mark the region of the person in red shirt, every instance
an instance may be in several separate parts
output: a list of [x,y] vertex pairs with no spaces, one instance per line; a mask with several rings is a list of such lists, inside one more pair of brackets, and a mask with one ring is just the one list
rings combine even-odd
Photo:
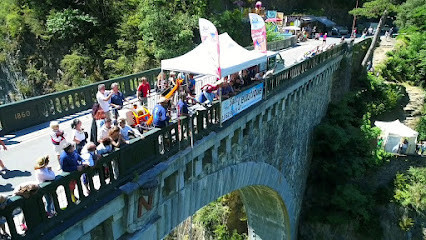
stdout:
[[150,86],[148,82],[146,77],[143,77],[142,76],[140,85],[138,87],[137,92],[137,96],[140,101],[141,105],[147,105],[147,98],[150,92]]

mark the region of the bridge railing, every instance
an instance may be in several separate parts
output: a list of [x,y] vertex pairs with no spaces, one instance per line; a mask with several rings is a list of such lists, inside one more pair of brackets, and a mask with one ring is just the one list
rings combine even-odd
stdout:
[[[10,232],[13,239],[51,239],[55,234],[52,230],[60,232],[67,228],[64,221],[83,213],[95,203],[115,193],[118,186],[132,179],[135,175],[145,171],[191,145],[191,138],[201,139],[219,126],[220,104],[217,102],[207,110],[199,111],[191,117],[182,117],[163,129],[154,129],[144,134],[144,138],[132,140],[129,144],[109,154],[103,156],[94,167],[86,168],[82,171],[61,174],[56,180],[41,185],[39,190],[28,198],[18,197],[13,197],[11,202],[4,209],[0,209],[0,219],[5,218]],[[44,198],[51,198],[57,214],[51,218],[47,216],[45,208]],[[15,226],[19,226],[21,221],[22,217],[28,228],[23,236],[21,230],[17,230]],[[72,192],[78,192],[77,196],[78,200],[74,198]],[[23,212],[17,215],[19,211]]]
[[96,101],[96,93],[98,84],[102,83],[108,86],[115,82],[119,84],[121,90],[125,96],[129,96],[135,94],[138,86],[140,77],[145,76],[149,80],[150,84],[155,84],[157,76],[161,68],[156,68],[138,73],[111,79],[81,87],[69,90],[26,99],[22,101],[0,105],[0,134],[5,134],[30,127],[48,121],[60,118],[86,110],[91,108]]
[[[151,86],[156,86],[156,77],[161,70],[159,67],[142,72],[103,81],[65,91],[58,92],[36,97],[29,98],[22,101],[0,105],[0,134],[6,134],[40,124],[49,121],[57,119],[86,110],[91,108],[96,101],[97,86],[102,83],[108,86],[115,82],[119,84],[121,90],[125,96],[129,96],[135,94],[139,83],[139,77],[146,76]],[[278,41],[268,43],[268,50],[278,50],[286,48],[296,43],[296,37],[290,37],[290,38]]]
[[[165,128],[152,130],[144,134],[144,138],[133,140],[127,145],[109,154],[103,156],[94,167],[87,168],[82,171],[62,174],[59,179],[52,182],[42,184],[40,190],[27,198],[19,197],[13,197],[10,203],[0,210],[0,219],[5,218],[13,239],[50,239],[68,227],[65,223],[72,224],[71,218],[78,222],[78,216],[90,214],[95,208],[96,203],[102,204],[102,200],[120,193],[116,187],[133,179],[136,175],[146,171],[155,165],[167,159],[181,150],[190,146],[192,141],[198,140],[219,128],[221,105],[217,102],[207,110],[199,111],[190,117],[182,117]],[[284,86],[300,75],[328,60],[337,56],[347,50],[347,44],[341,44],[308,60],[301,62],[265,80],[265,90],[268,97],[273,91]],[[44,197],[52,198],[57,215],[48,218],[45,210]],[[20,221],[18,215],[22,215],[28,228],[23,236],[21,231],[16,229]],[[74,199],[72,195],[74,185],[78,193],[78,200]],[[21,214],[16,210],[22,210]],[[362,44],[367,44],[365,40]]]

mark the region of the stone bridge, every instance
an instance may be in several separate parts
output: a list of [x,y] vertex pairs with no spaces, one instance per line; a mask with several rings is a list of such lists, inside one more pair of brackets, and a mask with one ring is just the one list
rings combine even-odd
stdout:
[[[264,81],[264,99],[220,125],[220,104],[216,104],[206,111],[197,113],[196,117],[186,118],[165,129],[152,131],[142,140],[135,142],[128,147],[106,157],[93,169],[65,176],[61,182],[44,186],[36,199],[16,199],[14,207],[22,207],[30,230],[27,236],[49,239],[89,239],[97,237],[101,239],[162,239],[179,224],[199,209],[227,193],[238,190],[241,194],[248,218],[250,239],[296,239],[299,219],[306,181],[309,170],[311,141],[314,128],[325,114],[329,103],[341,97],[349,88],[353,66],[357,66],[369,41],[367,40],[354,46],[346,43],[291,67]],[[67,209],[62,208],[54,218],[39,217],[24,208],[29,206],[43,211],[41,197],[45,194],[52,194],[56,209],[61,208],[54,190],[59,186],[66,187]],[[93,194],[85,195],[81,189],[81,182],[77,184],[81,202],[72,203],[66,183],[74,179],[78,180],[83,173],[87,173]],[[101,186],[96,188],[91,179],[97,176],[101,179]],[[104,167],[111,169],[109,176],[104,173]],[[9,226],[13,225],[10,217],[6,216]],[[47,224],[41,229],[34,229],[41,224]],[[12,213],[13,207],[6,213]]]

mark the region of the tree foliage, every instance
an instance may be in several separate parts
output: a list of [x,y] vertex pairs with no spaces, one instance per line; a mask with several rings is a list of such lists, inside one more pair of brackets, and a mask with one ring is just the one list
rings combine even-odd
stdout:
[[425,214],[426,212],[426,168],[417,168],[411,167],[406,174],[397,174],[395,181],[395,193],[394,197],[396,201],[405,207],[411,208],[419,214]]

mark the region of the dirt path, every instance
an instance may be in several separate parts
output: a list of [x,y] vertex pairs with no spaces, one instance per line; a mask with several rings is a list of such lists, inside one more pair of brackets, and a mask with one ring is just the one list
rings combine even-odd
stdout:
[[[400,109],[388,113],[383,116],[385,121],[392,121],[398,119],[404,124],[413,129],[415,129],[418,122],[421,116],[421,110],[422,110],[425,98],[425,94],[424,90],[418,87],[414,86],[404,83],[401,84],[405,88],[406,92],[406,96]],[[387,57],[386,53],[393,50],[397,41],[394,38],[387,40],[383,37],[381,39],[380,46],[375,49],[373,57],[373,65],[375,68],[379,64],[383,62]]]

